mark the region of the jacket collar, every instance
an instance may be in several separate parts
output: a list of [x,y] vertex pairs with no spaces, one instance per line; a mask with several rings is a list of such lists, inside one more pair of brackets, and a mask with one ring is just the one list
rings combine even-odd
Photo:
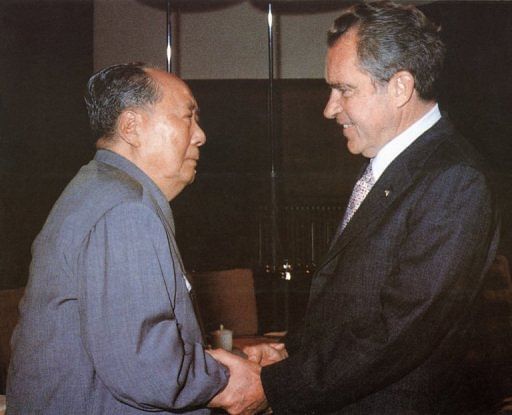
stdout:
[[445,115],[437,123],[418,138],[390,164],[368,194],[338,239],[334,241],[321,264],[319,269],[331,261],[357,236],[363,233],[373,223],[383,217],[396,200],[408,190],[420,174],[426,161],[449,134],[453,134],[453,127]]
[[149,193],[152,199],[157,205],[162,212],[173,234],[174,234],[174,221],[172,211],[168,201],[160,189],[153,181],[150,177],[129,160],[122,156],[110,150],[103,149],[99,149],[94,157],[95,161],[109,165],[122,171],[141,184],[144,189]]
[[96,152],[94,159],[97,162],[105,164],[122,171],[136,181],[141,184],[144,189],[149,195],[149,199],[161,221],[165,227],[171,249],[171,254],[179,267],[182,274],[184,274],[184,265],[175,240],[175,226],[172,211],[169,202],[163,193],[150,177],[146,175],[143,171],[130,161],[122,156],[112,151],[104,149],[101,149]]

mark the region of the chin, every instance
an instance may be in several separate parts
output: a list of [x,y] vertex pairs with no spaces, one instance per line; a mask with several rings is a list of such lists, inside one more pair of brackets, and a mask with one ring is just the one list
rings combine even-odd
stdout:
[[195,180],[196,176],[195,171],[194,173],[190,175],[189,180],[188,179],[187,184],[192,184]]
[[355,145],[351,145],[350,143],[351,142],[347,143],[347,148],[350,153],[354,155],[358,155],[362,153],[362,150],[356,146]]

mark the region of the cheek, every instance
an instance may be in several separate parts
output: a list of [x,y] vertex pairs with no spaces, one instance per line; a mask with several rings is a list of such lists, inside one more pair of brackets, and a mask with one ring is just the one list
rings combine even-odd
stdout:
[[373,101],[366,101],[360,105],[353,111],[353,115],[357,124],[360,129],[366,130],[370,130],[380,123],[385,114],[384,108],[377,102]]
[[180,159],[184,159],[188,151],[189,143],[186,135],[183,130],[175,130],[171,136],[167,143],[168,152],[174,154],[175,158]]

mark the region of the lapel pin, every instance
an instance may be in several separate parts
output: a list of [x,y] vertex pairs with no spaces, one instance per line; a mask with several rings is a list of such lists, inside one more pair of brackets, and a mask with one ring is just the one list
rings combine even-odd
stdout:
[[389,190],[385,190],[384,193],[385,193],[385,197],[388,197],[391,191]]

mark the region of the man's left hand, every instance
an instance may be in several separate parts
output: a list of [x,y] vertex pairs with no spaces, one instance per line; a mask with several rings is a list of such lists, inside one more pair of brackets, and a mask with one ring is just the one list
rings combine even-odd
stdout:
[[230,377],[227,386],[217,395],[211,400],[208,406],[213,407],[223,407],[229,414],[236,415],[240,414],[249,415],[263,411],[267,406],[267,402],[260,378],[261,366],[255,363],[237,356],[222,349],[206,350],[210,355],[228,368],[230,372]]
[[260,344],[249,346],[244,347],[243,351],[248,357],[248,359],[262,366],[270,365],[289,357],[284,343],[260,343]]

